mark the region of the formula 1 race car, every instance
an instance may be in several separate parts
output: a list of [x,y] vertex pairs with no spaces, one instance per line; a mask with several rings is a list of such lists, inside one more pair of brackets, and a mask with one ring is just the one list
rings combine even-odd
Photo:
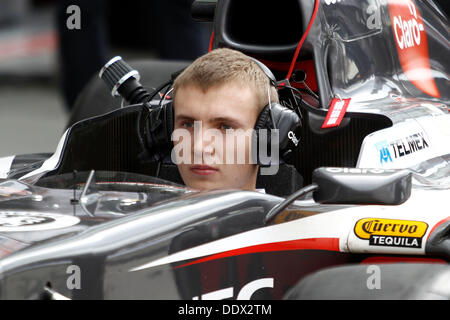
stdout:
[[[152,100],[124,98],[131,104],[122,108],[104,93],[108,93],[100,79],[93,80],[79,98],[72,123],[63,136],[54,154],[17,155],[0,159],[0,298],[5,299],[315,299],[450,299],[450,218],[447,201],[450,196],[450,143],[449,28],[448,18],[433,0],[258,0],[258,11],[253,14],[254,2],[238,0],[194,1],[193,16],[215,23],[210,48],[228,47],[241,51],[264,63],[279,81],[281,103],[297,112],[301,123],[298,146],[275,175],[259,175],[257,183],[266,193],[237,190],[201,192],[184,187],[175,165],[154,158],[148,162],[142,142],[142,112],[153,102],[159,108],[166,94],[159,95],[163,65],[167,79],[184,64],[129,63],[142,72],[142,87],[134,69],[127,69],[111,85],[114,93],[130,79],[138,88],[156,87]],[[147,82],[146,75],[157,69],[158,76]],[[118,58],[104,68],[103,73],[116,62]]]

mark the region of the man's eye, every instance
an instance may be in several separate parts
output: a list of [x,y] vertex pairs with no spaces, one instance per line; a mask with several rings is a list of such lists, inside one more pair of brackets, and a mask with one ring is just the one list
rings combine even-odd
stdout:
[[221,124],[220,127],[222,130],[226,130],[233,129],[233,126],[231,125],[225,124]]
[[187,128],[193,128],[194,126],[193,122],[183,122],[182,125],[182,127]]

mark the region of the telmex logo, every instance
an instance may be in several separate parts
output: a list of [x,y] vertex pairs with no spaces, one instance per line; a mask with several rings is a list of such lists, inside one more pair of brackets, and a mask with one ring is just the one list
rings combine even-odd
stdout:
[[393,236],[417,238],[422,238],[424,235],[428,227],[427,223],[419,221],[398,220],[390,219],[366,218],[358,221],[355,226],[355,233],[359,238],[368,240],[374,236]]
[[430,67],[427,36],[422,17],[418,9],[413,0],[388,0],[388,6],[395,40],[400,63],[408,79],[420,90],[431,96],[439,98],[440,94],[434,80]]

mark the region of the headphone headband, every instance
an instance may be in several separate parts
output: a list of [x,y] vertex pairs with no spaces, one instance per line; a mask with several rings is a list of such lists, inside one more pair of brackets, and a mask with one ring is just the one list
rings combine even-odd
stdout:
[[254,58],[249,56],[250,59],[258,65],[260,69],[264,72],[269,79],[270,83],[272,86],[276,87],[276,82],[277,82],[275,77],[271,70],[268,67],[258,60]]

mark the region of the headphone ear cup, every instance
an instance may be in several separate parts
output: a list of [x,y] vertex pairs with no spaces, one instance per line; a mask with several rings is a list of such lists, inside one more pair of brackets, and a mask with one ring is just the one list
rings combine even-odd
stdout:
[[301,122],[299,117],[294,111],[279,104],[275,103],[276,104],[272,104],[272,109],[273,121],[275,122],[275,126],[278,130],[279,136],[279,145],[281,156],[294,149],[298,146],[299,140],[297,135],[301,126]]
[[270,129],[266,126],[270,123],[270,110],[269,105],[266,105],[262,110],[259,115],[256,121],[254,128],[255,130],[264,129]]
[[[260,129],[265,129],[269,131],[265,135],[267,146],[267,150],[271,150],[270,153],[275,152],[272,148],[278,148],[279,155],[283,158],[298,146],[299,141],[296,135],[299,131],[301,124],[300,118],[294,111],[283,106],[277,103],[272,103],[269,108],[269,105],[265,106],[258,117],[254,127],[256,139],[253,139],[253,143],[256,143],[255,150],[259,150],[261,135]],[[256,160],[259,165],[271,165],[266,161],[262,161],[262,160],[258,151]],[[272,142],[272,129],[278,130],[278,141]]]
[[174,117],[173,102],[171,102],[162,107],[164,107],[166,109],[164,113],[165,114],[165,118],[164,120],[166,128],[168,143],[172,142],[171,141],[172,134],[174,130]]
[[174,115],[172,103],[168,103],[160,107],[150,110],[144,124],[145,128],[145,139],[147,151],[149,154],[153,154],[152,159],[156,159],[158,161],[163,158],[168,154],[169,154],[172,148],[172,135],[174,128]]
[[275,102],[272,106],[272,111],[273,119],[275,126],[279,131],[279,146],[282,153],[286,151],[286,149],[296,147],[299,141],[295,135],[298,131],[301,125],[300,117],[292,110],[281,105]]
[[[252,143],[253,147],[252,154],[252,160],[256,163],[261,166],[269,166],[271,159],[267,157],[261,155],[261,151],[260,149],[261,143],[265,143],[267,145],[266,149],[266,153],[270,151],[271,153],[271,129],[274,129],[272,123],[269,104],[262,109],[256,121],[254,128],[254,132],[252,138]],[[260,142],[261,139],[264,139],[264,141]],[[266,130],[263,134],[262,130]]]

